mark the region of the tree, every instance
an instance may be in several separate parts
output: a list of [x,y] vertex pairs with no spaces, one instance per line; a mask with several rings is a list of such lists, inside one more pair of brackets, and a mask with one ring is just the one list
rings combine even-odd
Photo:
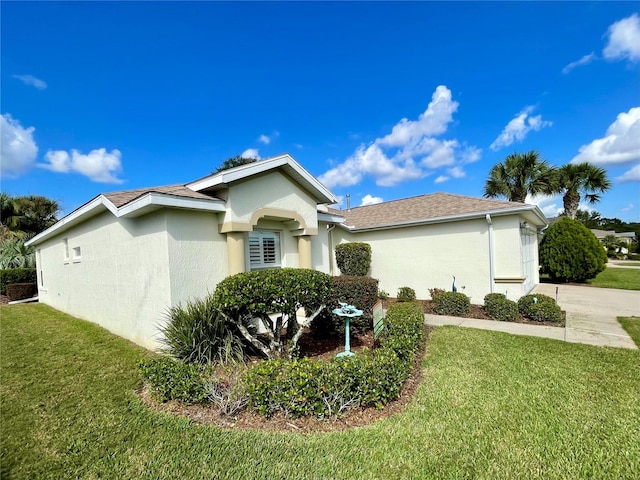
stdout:
[[533,150],[526,153],[514,153],[507,156],[504,161],[495,165],[491,170],[485,185],[484,197],[506,197],[509,201],[524,202],[528,194],[532,195],[541,194],[552,194],[556,190],[555,175],[555,169],[549,165],[545,160],[541,160],[538,152]]
[[213,174],[236,167],[256,162],[259,161],[255,158],[242,157],[241,155],[235,155],[237,156],[231,157],[226,160],[215,170],[211,173]]
[[590,204],[596,204],[600,199],[600,194],[605,192],[611,188],[611,184],[604,169],[593,165],[587,162],[577,164],[568,164],[563,166],[557,171],[558,191],[563,195],[564,215],[575,220],[580,201],[582,197]]
[[596,211],[590,211],[578,209],[576,213],[575,219],[579,221],[584,224],[587,228],[592,229],[596,229],[600,228],[603,220],[600,213]]
[[13,197],[5,193],[0,193],[0,219],[2,226],[2,238],[11,238],[13,237],[24,238],[36,235],[45,230],[57,222],[57,215],[59,211],[59,207],[56,201],[43,196],[34,195]]
[[605,269],[607,257],[602,244],[588,228],[578,221],[566,217],[562,217],[547,229],[541,242],[539,251],[541,272],[549,274],[552,281],[569,282],[583,282],[594,277]]

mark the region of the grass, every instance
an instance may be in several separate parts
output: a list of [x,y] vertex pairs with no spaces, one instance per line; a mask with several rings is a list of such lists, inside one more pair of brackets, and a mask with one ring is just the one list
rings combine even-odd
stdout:
[[310,435],[222,430],[145,409],[133,392],[140,384],[135,362],[148,353],[94,325],[66,315],[42,305],[0,306],[0,454],[0,477],[13,479],[104,478],[136,478],[297,479],[350,478],[381,479],[419,478],[640,479],[640,355],[638,351],[591,346],[456,327],[440,327],[432,333],[423,366],[424,380],[405,412],[366,427],[341,432]]
[[640,262],[636,261],[624,261],[620,263],[620,265],[625,266],[640,266]]
[[639,348],[640,348],[640,317],[618,317],[619,322],[627,333],[628,333]]
[[604,271],[598,274],[595,279],[586,281],[593,286],[604,288],[611,288],[631,290],[640,290],[640,269],[627,269],[611,267],[607,267]]

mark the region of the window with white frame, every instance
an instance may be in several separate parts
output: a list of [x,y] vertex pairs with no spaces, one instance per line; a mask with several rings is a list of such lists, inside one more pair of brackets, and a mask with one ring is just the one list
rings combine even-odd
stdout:
[[248,233],[248,245],[247,249],[248,265],[250,270],[274,267],[281,267],[280,233],[275,231],[269,231],[257,230]]
[[82,257],[81,252],[81,247],[79,246],[73,248],[73,262],[78,263],[76,262],[80,262]]
[[68,238],[64,238],[63,240],[64,254],[63,260],[66,262],[68,262],[70,258]]

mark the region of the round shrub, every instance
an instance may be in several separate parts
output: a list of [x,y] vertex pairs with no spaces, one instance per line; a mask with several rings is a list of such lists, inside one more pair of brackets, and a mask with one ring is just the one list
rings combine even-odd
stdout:
[[517,303],[506,298],[505,295],[498,293],[493,293],[491,294],[487,294],[484,299],[484,308],[486,313],[493,318],[500,321],[515,321],[519,311]]
[[562,218],[548,228],[540,244],[540,264],[541,272],[549,275],[552,281],[561,282],[582,282],[591,279],[604,270],[608,258],[602,244],[589,229],[580,222],[566,217]]
[[442,315],[463,316],[470,312],[470,299],[464,294],[460,292],[442,292],[437,294],[433,298],[433,309],[437,314]]
[[530,294],[520,298],[517,303],[519,312],[524,316],[535,321],[562,322],[562,311],[553,298],[542,294]]
[[400,287],[397,294],[397,300],[400,302],[411,302],[416,300],[416,295],[415,290],[409,287]]
[[371,263],[371,248],[369,244],[360,242],[354,242],[352,243],[339,244],[335,248],[336,262],[338,267],[343,275],[360,276],[366,276],[369,271]]

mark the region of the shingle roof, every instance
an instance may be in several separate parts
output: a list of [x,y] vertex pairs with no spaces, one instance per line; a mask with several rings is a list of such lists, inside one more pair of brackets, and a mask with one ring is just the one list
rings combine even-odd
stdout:
[[432,220],[438,218],[454,217],[511,209],[516,209],[520,206],[524,211],[535,207],[522,203],[463,196],[445,193],[433,193],[371,205],[352,208],[348,210],[337,210],[331,209],[331,212],[346,217],[345,225],[356,229],[378,227]]
[[211,200],[216,198],[192,190],[182,184],[176,184],[178,185],[173,185],[138,189],[132,190],[113,192],[104,194],[105,197],[118,208],[119,208],[136,199],[148,193],[159,193],[182,197]]

